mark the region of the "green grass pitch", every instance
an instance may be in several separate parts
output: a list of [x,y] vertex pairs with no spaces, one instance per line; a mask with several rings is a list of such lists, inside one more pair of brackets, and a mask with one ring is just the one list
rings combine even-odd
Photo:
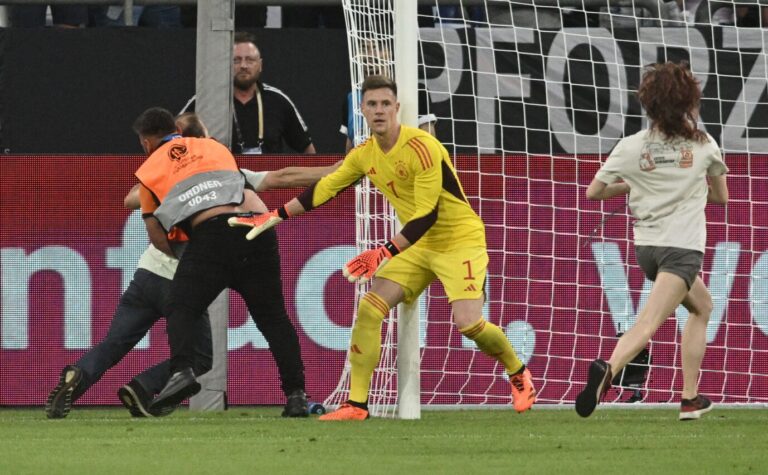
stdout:
[[645,473],[649,474],[684,473],[699,474],[768,473],[768,409],[716,409],[698,421],[680,422],[674,409],[625,410],[600,408],[588,419],[580,419],[573,410],[534,410],[521,416],[510,410],[424,411],[420,421],[373,419],[363,422],[318,422],[315,416],[301,420],[280,418],[280,407],[234,408],[224,412],[200,413],[181,410],[163,419],[132,419],[124,409],[83,409],[75,407],[65,420],[47,420],[42,409],[0,409],[0,474],[48,473],[95,474],[145,473],[222,474],[265,473],[395,475],[426,473],[489,474],[500,473]]

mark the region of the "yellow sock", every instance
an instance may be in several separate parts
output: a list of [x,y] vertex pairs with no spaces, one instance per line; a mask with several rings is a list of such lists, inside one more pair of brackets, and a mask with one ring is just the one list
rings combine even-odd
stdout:
[[350,379],[350,400],[355,402],[366,403],[368,399],[368,393],[372,375],[379,361],[381,348],[381,329],[382,323],[389,310],[388,304],[379,296],[369,291],[359,302],[357,318],[352,330],[349,357],[351,366]]
[[514,349],[501,329],[497,326],[482,318],[477,322],[467,327],[459,329],[462,334],[475,342],[478,348],[484,353],[494,358],[503,364],[508,374],[514,374],[522,368],[523,364],[516,354]]

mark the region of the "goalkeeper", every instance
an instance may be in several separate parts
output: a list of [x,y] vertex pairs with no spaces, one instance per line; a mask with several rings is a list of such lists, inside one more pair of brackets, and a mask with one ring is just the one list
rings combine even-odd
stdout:
[[525,412],[537,399],[530,372],[520,360],[501,329],[483,318],[484,284],[488,262],[483,222],[470,206],[445,149],[434,137],[419,129],[399,125],[397,118],[399,107],[396,83],[383,76],[376,75],[367,77],[362,86],[362,112],[374,136],[350,152],[337,170],[322,179],[282,207],[267,214],[229,218],[230,225],[252,227],[246,238],[251,239],[289,217],[308,211],[324,203],[365,175],[384,194],[395,209],[403,229],[381,248],[364,252],[346,264],[343,273],[352,282],[364,283],[376,276],[368,293],[361,298],[355,323],[352,330],[349,355],[351,366],[350,398],[336,411],[323,416],[320,420],[362,420],[369,417],[367,404],[370,381],[380,356],[380,333],[383,320],[392,307],[403,301],[411,303],[436,277],[442,282],[452,307],[453,320],[463,334],[475,342],[480,350],[500,362],[509,374],[515,411]]

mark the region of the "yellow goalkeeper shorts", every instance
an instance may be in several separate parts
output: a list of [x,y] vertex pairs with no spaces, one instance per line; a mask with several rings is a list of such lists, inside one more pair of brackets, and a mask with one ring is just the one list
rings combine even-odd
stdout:
[[397,283],[402,287],[405,293],[405,303],[412,303],[436,277],[441,281],[450,302],[457,300],[469,299],[473,300],[483,297],[485,280],[489,258],[485,247],[477,247],[465,248],[449,251],[436,252],[416,246],[412,246],[396,256],[382,267],[376,274],[376,278],[383,278]]

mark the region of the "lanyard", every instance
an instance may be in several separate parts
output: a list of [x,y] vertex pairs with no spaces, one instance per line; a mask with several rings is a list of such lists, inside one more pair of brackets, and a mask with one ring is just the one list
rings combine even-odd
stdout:
[[[264,133],[263,108],[263,104],[260,90],[257,84],[256,93],[258,116],[258,146],[260,147],[263,142]],[[233,116],[236,135],[237,133],[237,142],[240,147],[241,154],[245,147],[245,141],[238,121],[237,114],[233,108]]]
[[161,145],[177,138],[181,138],[183,136],[177,133],[174,133],[172,134],[167,135],[160,140]]

